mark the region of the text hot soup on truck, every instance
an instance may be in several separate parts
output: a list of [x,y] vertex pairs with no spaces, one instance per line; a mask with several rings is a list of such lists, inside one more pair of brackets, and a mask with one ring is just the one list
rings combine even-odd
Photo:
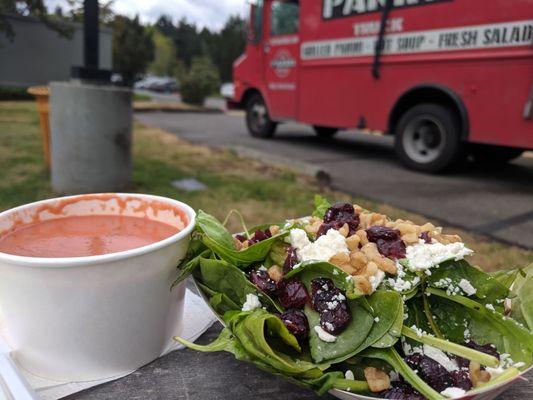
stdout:
[[247,126],[251,135],[264,138],[272,137],[279,121],[294,120],[311,125],[320,137],[332,137],[338,129],[359,128],[394,135],[396,152],[404,165],[421,171],[436,172],[451,166],[467,154],[486,162],[507,161],[517,157],[526,149],[533,149],[533,0],[310,0],[302,1],[258,0],[251,2],[246,52],[234,62],[234,93],[228,105],[245,109]]

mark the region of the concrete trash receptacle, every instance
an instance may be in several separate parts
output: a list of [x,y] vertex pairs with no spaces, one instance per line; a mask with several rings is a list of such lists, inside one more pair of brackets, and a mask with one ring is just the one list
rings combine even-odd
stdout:
[[51,154],[51,178],[53,191],[64,194],[121,191],[130,186],[131,172],[131,142],[132,120],[131,90],[107,85],[90,84],[74,81],[70,82],[52,82],[50,107],[52,145]]

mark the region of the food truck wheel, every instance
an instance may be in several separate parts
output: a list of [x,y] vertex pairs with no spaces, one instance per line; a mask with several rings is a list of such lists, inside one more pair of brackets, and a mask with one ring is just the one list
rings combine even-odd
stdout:
[[505,163],[519,157],[524,153],[524,149],[498,146],[493,146],[477,144],[472,144],[469,148],[469,152],[475,162],[484,163]]
[[336,128],[321,126],[314,125],[313,128],[316,134],[319,138],[328,139],[333,137],[338,131],[338,129]]
[[246,103],[246,125],[251,136],[262,138],[269,138],[273,136],[276,130],[277,123],[271,120],[267,107],[261,95],[256,93],[251,95],[251,96]]
[[440,172],[450,167],[458,162],[463,154],[463,144],[460,138],[460,123],[455,113],[450,109],[439,104],[429,103],[423,103],[414,106],[406,111],[399,120],[395,132],[395,150],[403,164],[412,169],[425,172]]

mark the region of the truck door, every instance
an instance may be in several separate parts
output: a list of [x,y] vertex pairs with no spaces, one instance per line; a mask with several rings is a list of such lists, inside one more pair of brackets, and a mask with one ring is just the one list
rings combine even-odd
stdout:
[[274,0],[266,3],[266,33],[264,44],[265,60],[264,64],[265,72],[264,72],[269,110],[273,119],[295,118],[297,109],[298,70],[299,50],[299,0]]

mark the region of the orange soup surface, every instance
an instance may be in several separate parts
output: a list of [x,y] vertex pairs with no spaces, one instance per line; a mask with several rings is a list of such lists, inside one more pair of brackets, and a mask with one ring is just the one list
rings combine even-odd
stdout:
[[0,237],[0,252],[21,256],[50,258],[51,257],[78,257],[100,255],[128,250],[144,246],[167,238],[177,233],[179,229],[166,223],[138,217],[107,215],[93,215],[89,216],[73,216],[43,221],[21,226],[5,234]]

